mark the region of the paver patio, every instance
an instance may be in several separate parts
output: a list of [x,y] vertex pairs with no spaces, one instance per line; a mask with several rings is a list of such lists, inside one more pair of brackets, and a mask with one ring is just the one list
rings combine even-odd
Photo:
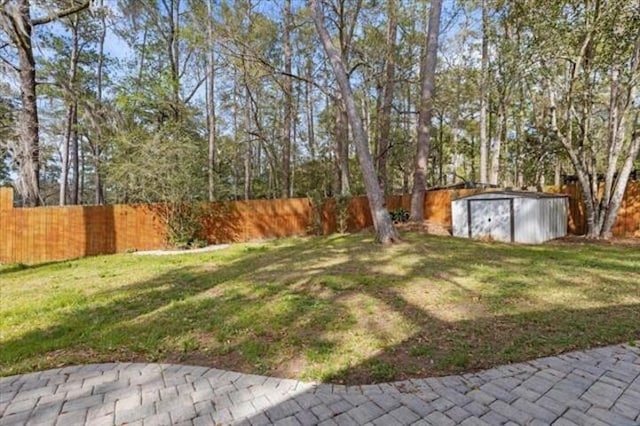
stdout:
[[162,364],[113,363],[66,367],[47,371],[0,378],[0,425],[38,424],[63,425],[118,425],[122,424],[151,425],[173,424],[196,425],[228,424],[259,425],[344,425],[363,424],[386,425],[540,425],[551,424],[561,426],[586,425],[640,425],[640,341],[632,345],[618,345],[565,354],[458,376],[431,378],[375,385],[349,386],[310,383],[245,374],[202,367]]

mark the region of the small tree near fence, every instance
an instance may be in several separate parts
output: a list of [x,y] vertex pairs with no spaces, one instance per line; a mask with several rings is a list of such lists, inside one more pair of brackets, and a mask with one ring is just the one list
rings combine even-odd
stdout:
[[207,241],[202,238],[203,230],[203,222],[206,212],[204,206],[199,203],[192,204],[184,203],[168,203],[156,206],[155,212],[161,219],[165,225],[166,241],[169,246],[180,248],[188,248],[201,247],[206,245]]
[[311,221],[308,230],[309,233],[320,236],[324,234],[323,220],[324,206],[327,199],[323,192],[317,190],[313,190],[306,195],[309,199],[311,210]]
[[138,202],[153,205],[154,211],[165,225],[166,241],[170,246],[185,247],[202,244],[201,235],[205,218],[205,207],[201,201],[207,198],[206,183],[202,176],[202,170],[206,167],[204,145],[200,137],[191,130],[187,122],[168,123],[154,132],[148,129],[132,126],[114,141],[113,156],[117,161],[112,161],[107,168],[108,179],[123,197],[112,201],[127,203]]

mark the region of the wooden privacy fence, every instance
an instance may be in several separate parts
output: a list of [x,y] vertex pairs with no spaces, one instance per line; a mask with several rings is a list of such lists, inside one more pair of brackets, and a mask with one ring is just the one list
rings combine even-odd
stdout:
[[[618,212],[617,220],[613,227],[612,232],[615,237],[640,237],[640,182],[636,181],[628,183],[622,203]],[[568,222],[569,232],[576,235],[584,235],[587,231],[585,214],[585,210],[580,187],[576,185],[566,185],[560,188],[551,186],[544,189],[548,192],[563,193],[569,195],[569,220]]]
[[[126,205],[13,208],[13,189],[0,187],[0,263],[31,263],[69,259],[83,256],[163,248],[165,244],[165,227],[155,205]],[[238,242],[257,239],[309,234],[313,224],[313,208],[309,199],[294,199],[242,201],[206,204],[207,215],[204,221],[204,237],[211,243]],[[614,231],[615,236],[640,236],[640,184],[630,182]],[[439,190],[427,192],[425,199],[425,215],[428,220],[446,226],[451,226],[451,199],[477,192],[476,190]],[[348,206],[347,229],[353,232],[373,225],[366,197],[353,197]],[[568,194],[570,201],[569,231],[578,234],[584,233],[584,214],[578,191],[574,186],[568,186],[560,191]],[[322,207],[322,225],[324,234],[333,232],[337,229],[334,200],[330,200]],[[387,197],[387,206],[391,210],[402,207],[409,210],[410,195]]]

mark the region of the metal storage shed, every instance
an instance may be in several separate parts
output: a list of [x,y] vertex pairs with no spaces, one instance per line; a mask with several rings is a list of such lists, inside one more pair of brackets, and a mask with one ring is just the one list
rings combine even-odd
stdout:
[[567,232],[568,200],[566,195],[535,192],[499,191],[481,193],[463,197],[452,201],[452,232],[454,236],[470,238],[488,238],[499,241],[525,243],[541,243],[548,240],[565,236]]

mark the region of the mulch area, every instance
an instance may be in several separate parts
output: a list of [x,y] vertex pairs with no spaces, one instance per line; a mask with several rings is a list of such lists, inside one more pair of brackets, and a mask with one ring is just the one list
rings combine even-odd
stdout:
[[444,236],[451,236],[450,226],[445,226],[441,224],[435,223],[431,221],[426,220],[421,223],[411,222],[402,223],[398,223],[395,225],[398,230],[402,232],[404,231],[424,233],[425,234]]

